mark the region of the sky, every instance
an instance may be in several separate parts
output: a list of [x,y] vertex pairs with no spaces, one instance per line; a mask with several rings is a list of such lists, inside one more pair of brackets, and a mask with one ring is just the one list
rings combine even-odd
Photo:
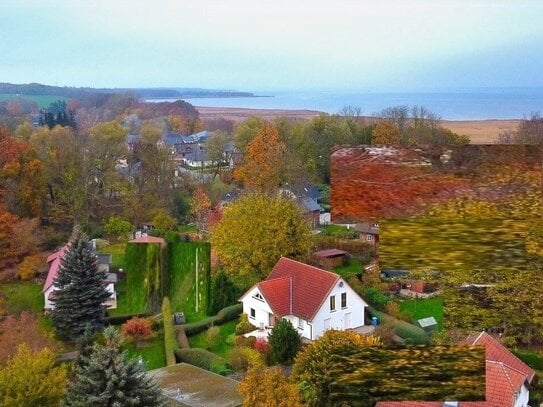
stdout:
[[120,87],[192,87],[245,90],[355,90],[370,89],[393,90],[469,87],[522,87],[543,86],[543,1],[457,0],[382,1],[344,0],[200,0],[154,1],[0,0],[0,82],[22,83],[35,82],[63,86]]

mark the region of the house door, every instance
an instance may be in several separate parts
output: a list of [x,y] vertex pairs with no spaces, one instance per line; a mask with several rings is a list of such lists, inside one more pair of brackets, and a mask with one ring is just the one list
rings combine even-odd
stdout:
[[324,329],[325,331],[330,329],[330,323],[331,319],[329,318],[324,320]]
[[351,327],[351,313],[346,313],[345,316],[345,329],[350,329]]

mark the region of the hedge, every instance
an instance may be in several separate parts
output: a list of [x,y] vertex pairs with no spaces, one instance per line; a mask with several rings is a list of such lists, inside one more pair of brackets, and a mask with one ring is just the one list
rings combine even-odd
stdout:
[[230,306],[224,308],[218,312],[216,316],[209,317],[195,322],[189,323],[184,325],[185,332],[187,336],[191,336],[202,332],[206,330],[210,327],[214,325],[220,325],[224,323],[235,319],[242,313],[243,309],[243,305],[241,303]]
[[201,368],[223,375],[231,373],[231,370],[223,358],[211,352],[201,348],[185,348],[175,351],[175,355],[178,361],[188,363]]
[[173,319],[171,311],[170,303],[168,297],[164,297],[162,307],[162,312],[163,316],[165,351],[167,364],[168,366],[176,364],[175,352],[178,347],[177,340],[176,342],[175,332],[173,324]]
[[404,339],[412,342],[415,344],[429,344],[429,337],[427,333],[421,328],[409,323],[405,321],[399,320],[385,313],[378,311],[371,307],[368,307],[368,311],[374,316],[377,316],[380,324],[385,322],[390,324],[393,327],[395,334]]

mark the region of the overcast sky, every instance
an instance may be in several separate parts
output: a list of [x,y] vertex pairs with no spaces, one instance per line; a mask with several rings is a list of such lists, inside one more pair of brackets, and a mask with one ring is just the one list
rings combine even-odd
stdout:
[[543,1],[514,1],[484,0],[458,1],[434,0],[423,1],[301,0],[248,0],[106,1],[86,0],[46,1],[0,0],[0,81],[18,83],[35,82],[74,86],[117,87],[147,87],[162,86],[220,88],[244,90],[272,90],[313,89],[318,90],[399,89],[487,86],[543,86]]

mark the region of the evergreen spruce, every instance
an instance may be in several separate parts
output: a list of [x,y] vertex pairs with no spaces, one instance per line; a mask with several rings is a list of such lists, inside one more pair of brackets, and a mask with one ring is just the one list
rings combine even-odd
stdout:
[[77,364],[76,379],[68,385],[65,403],[67,407],[101,406],[105,407],[138,406],[150,407],[157,406],[165,406],[165,399],[158,384],[146,375],[143,364],[135,360],[129,359],[126,352],[120,349],[120,336],[115,327],[111,326],[104,330],[105,345],[96,343],[91,354],[87,356],[80,355],[82,361]]
[[280,319],[273,328],[268,338],[268,342],[270,347],[270,353],[273,360],[279,363],[291,363],[298,352],[302,344],[300,335],[289,320],[285,319]]
[[216,274],[212,281],[211,288],[211,298],[209,314],[214,315],[218,313],[223,308],[237,303],[239,297],[239,293],[237,288],[224,271],[221,271]]
[[105,314],[105,308],[103,304],[111,295],[104,286],[104,282],[107,276],[105,272],[99,272],[96,253],[91,244],[77,226],[69,243],[69,247],[61,260],[59,271],[54,281],[55,289],[54,293],[55,297],[54,306],[52,313],[52,318],[55,329],[59,337],[69,340],[77,340],[84,332],[88,324],[92,331],[102,330]]

